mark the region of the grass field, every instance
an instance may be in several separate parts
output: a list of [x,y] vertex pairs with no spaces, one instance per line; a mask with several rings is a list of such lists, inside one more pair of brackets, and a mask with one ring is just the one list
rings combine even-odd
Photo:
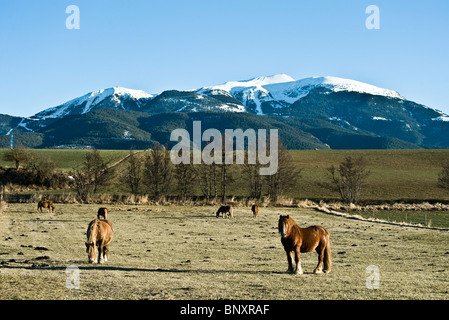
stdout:
[[[437,201],[449,201],[449,191],[437,187],[437,180],[442,164],[449,161],[449,149],[439,150],[289,150],[294,162],[297,167],[303,170],[297,188],[285,196],[300,199],[320,199],[339,200],[338,194],[324,187],[325,183],[329,182],[326,169],[332,165],[337,166],[347,156],[357,157],[362,155],[366,160],[368,169],[371,173],[367,180],[367,186],[362,190],[361,201],[424,201],[428,200]],[[81,165],[88,150],[34,150],[39,156],[51,158],[55,162],[60,170],[70,170]],[[238,165],[233,166],[235,180],[228,188],[229,196],[248,196],[248,185]],[[122,194],[130,191],[122,181],[119,173],[125,171],[125,162],[116,167],[116,175],[117,179],[101,189],[100,192]],[[101,154],[107,163],[111,164],[121,159],[130,152],[125,150],[100,150]],[[12,162],[4,162],[3,155],[8,149],[0,149],[0,166],[13,166]],[[177,194],[175,182],[173,182],[173,194]],[[201,195],[198,187],[194,194]],[[58,192],[67,192],[65,189]]]
[[[205,299],[209,300],[224,299],[286,300],[305,299],[448,299],[449,277],[449,232],[405,227],[347,219],[308,209],[288,208],[261,208],[260,218],[254,219],[249,208],[237,207],[234,220],[214,217],[215,207],[110,205],[110,219],[113,223],[115,235],[110,247],[110,260],[104,264],[88,265],[84,244],[87,225],[96,215],[98,205],[57,204],[56,213],[37,213],[35,203],[25,204],[11,204],[0,217],[0,299]],[[317,253],[302,254],[303,275],[286,275],[287,263],[277,230],[278,214],[290,214],[300,226],[319,224],[329,230],[332,247],[333,268],[331,273],[317,275],[311,274],[317,262]],[[79,289],[68,289],[65,284],[69,276],[66,272],[67,266],[76,266],[79,271]],[[370,278],[367,268],[372,265],[380,269],[380,285],[378,289],[366,288]]]

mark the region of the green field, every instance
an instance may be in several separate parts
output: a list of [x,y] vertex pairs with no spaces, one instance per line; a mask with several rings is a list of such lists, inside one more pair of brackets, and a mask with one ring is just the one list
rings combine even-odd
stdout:
[[[0,299],[76,299],[105,300],[109,299],[154,300],[176,299],[203,300],[236,299],[252,300],[395,299],[448,299],[449,268],[447,264],[449,236],[448,232],[353,220],[308,209],[288,208],[261,208],[259,218],[253,218],[249,207],[236,207],[234,220],[214,217],[215,206],[157,206],[111,205],[109,217],[114,226],[114,238],[110,246],[110,260],[103,264],[88,264],[84,245],[87,225],[96,215],[99,205],[57,204],[56,213],[36,213],[35,203],[27,204],[11,204],[0,217]],[[287,261],[276,227],[279,214],[289,214],[302,227],[318,224],[324,226],[330,233],[333,265],[330,274],[311,274],[317,263],[316,252],[301,254],[303,275],[286,275]],[[66,271],[70,265],[79,269],[79,290],[66,285],[69,275]],[[379,268],[379,289],[371,287],[369,265]]]
[[[361,201],[449,201],[449,191],[437,187],[437,180],[442,164],[449,160],[449,150],[426,150],[293,150],[289,151],[297,168],[302,168],[302,173],[296,189],[285,196],[297,199],[332,200],[339,200],[338,194],[322,186],[329,181],[326,169],[332,165],[337,166],[347,156],[357,157],[362,155],[366,160],[368,169],[371,173],[367,180],[367,186],[362,190]],[[39,156],[51,158],[58,166],[59,170],[69,170],[79,167],[83,160],[87,150],[52,150],[34,150]],[[227,188],[230,196],[240,197],[249,195],[246,178],[242,173],[240,166],[234,165],[232,169],[235,181]],[[129,189],[122,183],[120,174],[125,168],[125,163],[117,166],[116,175],[117,179],[104,188],[99,192],[120,194],[129,193]],[[112,164],[127,155],[130,151],[122,150],[100,150],[101,154],[107,163]],[[12,162],[4,162],[3,155],[7,149],[0,149],[0,166],[13,166]],[[173,182],[173,195],[177,195],[176,187]],[[194,191],[194,195],[201,195],[199,188]]]
[[[38,157],[43,159],[48,158],[55,162],[59,170],[71,170],[79,167],[85,160],[85,154],[92,151],[88,150],[62,149],[32,149],[33,152],[36,153]],[[99,150],[102,157],[107,163],[111,163],[120,159],[127,155],[130,152],[126,150]],[[11,162],[4,161],[4,154],[10,149],[0,149],[0,166],[7,167],[12,167],[15,165]]]

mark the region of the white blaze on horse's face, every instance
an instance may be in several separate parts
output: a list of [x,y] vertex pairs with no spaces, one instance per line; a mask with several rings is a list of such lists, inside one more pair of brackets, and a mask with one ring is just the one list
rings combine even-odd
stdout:
[[287,233],[287,229],[288,227],[285,221],[282,218],[282,221],[280,225],[279,232],[280,232],[282,237],[285,237]]
[[287,227],[285,222],[283,222],[282,226],[282,230],[281,234],[284,238],[286,235],[287,231]]

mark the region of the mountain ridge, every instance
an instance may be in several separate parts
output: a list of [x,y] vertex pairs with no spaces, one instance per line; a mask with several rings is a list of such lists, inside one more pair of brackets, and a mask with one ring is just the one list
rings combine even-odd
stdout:
[[[128,146],[139,141],[140,145],[145,145],[156,137],[163,143],[169,142],[166,134],[156,133],[152,128],[139,125],[137,118],[145,118],[149,115],[159,115],[160,122],[147,122],[147,126],[154,126],[167,129],[172,128],[170,118],[177,114],[186,114],[190,120],[197,114],[207,120],[206,114],[212,114],[233,126],[239,123],[232,114],[239,116],[249,124],[277,127],[281,122],[288,141],[287,148],[384,148],[430,148],[449,147],[449,116],[440,111],[406,99],[396,91],[382,88],[355,80],[328,76],[322,77],[312,77],[296,80],[284,73],[238,81],[229,81],[222,84],[184,91],[168,90],[158,94],[151,94],[141,90],[116,87],[93,91],[55,107],[48,108],[28,118],[3,115],[0,119],[1,146],[6,147],[7,136],[13,133],[18,136],[27,132],[27,138],[36,137],[31,145],[35,147],[55,147],[67,145],[93,144],[97,146]],[[103,128],[94,133],[95,126]],[[116,110],[108,113],[100,110]],[[82,132],[78,128],[84,128],[85,138]],[[221,127],[221,122],[212,122]]]

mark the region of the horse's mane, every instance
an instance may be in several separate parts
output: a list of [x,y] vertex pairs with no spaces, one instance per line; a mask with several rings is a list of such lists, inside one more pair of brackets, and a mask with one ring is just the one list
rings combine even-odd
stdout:
[[281,215],[279,221],[278,227],[278,231],[281,232],[282,230],[282,222],[283,222],[290,226],[293,233],[294,231],[299,232],[300,230],[300,228],[292,218],[288,215]]
[[99,226],[98,225],[100,221],[96,219],[90,223],[88,232],[89,236],[88,240],[88,244],[94,244],[96,241],[96,236],[97,230]]

